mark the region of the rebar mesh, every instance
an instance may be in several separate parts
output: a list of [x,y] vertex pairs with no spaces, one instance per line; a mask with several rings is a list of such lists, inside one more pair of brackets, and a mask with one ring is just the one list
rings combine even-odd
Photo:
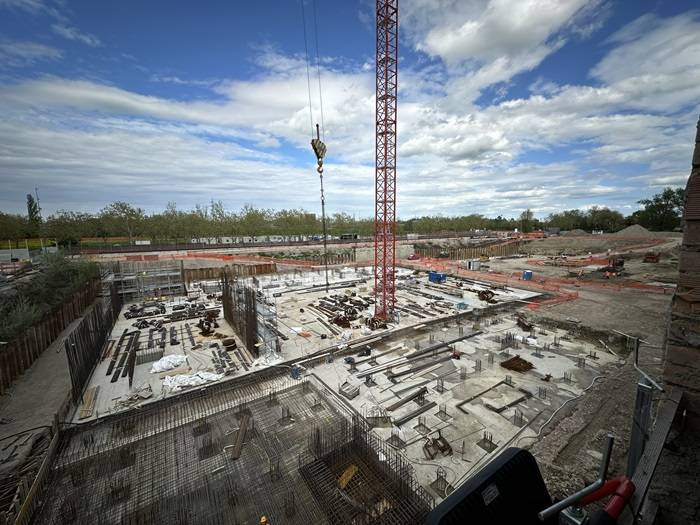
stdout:
[[[329,523],[354,525],[387,524],[420,524],[434,504],[433,498],[416,482],[412,467],[406,457],[371,432],[371,426],[359,416],[354,416],[351,423],[331,428],[316,427],[309,437],[307,449],[299,456],[300,470],[307,484],[326,516]],[[340,486],[339,481],[349,468],[353,473],[345,486]]]
[[[224,390],[206,390],[188,393],[182,399],[172,398],[142,409],[69,430],[62,438],[59,452],[41,497],[43,502],[33,523],[80,523],[133,525],[160,523],[176,524],[257,523],[261,515],[266,515],[272,523],[298,524],[329,523],[328,501],[314,492],[316,486],[308,483],[307,464],[299,459],[308,456],[314,428],[332,429],[340,439],[326,439],[327,446],[336,448],[326,451],[324,463],[333,475],[339,476],[344,465],[352,463],[361,467],[356,482],[364,484],[376,483],[375,493],[385,495],[388,504],[382,514],[386,519],[366,523],[412,523],[402,518],[415,513],[414,508],[427,511],[431,503],[412,478],[412,470],[405,459],[397,460],[393,451],[372,434],[364,421],[351,415],[324,386],[311,379],[300,381],[277,378]],[[233,459],[227,446],[234,444],[244,414],[249,422],[239,459]],[[349,495],[367,503],[372,496],[348,484]],[[387,519],[400,511],[402,519]]]

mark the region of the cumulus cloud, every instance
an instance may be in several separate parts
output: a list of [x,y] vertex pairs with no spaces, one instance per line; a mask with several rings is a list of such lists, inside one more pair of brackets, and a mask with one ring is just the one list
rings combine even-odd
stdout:
[[450,110],[472,103],[485,87],[508,81],[519,73],[534,69],[548,56],[563,46],[569,34],[585,37],[590,36],[604,21],[606,11],[598,0],[520,0],[516,2],[500,0],[410,0],[402,8],[406,32],[415,48],[445,63],[456,76],[447,88],[451,95],[448,99]]

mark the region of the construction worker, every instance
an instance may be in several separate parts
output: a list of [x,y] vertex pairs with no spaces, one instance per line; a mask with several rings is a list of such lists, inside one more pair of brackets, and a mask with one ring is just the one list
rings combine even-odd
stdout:
[[265,515],[262,515],[259,521],[260,525],[270,525],[270,523],[268,519]]

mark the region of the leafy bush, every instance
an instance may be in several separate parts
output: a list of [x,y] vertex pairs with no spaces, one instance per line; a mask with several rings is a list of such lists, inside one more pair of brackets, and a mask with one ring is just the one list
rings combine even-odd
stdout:
[[47,314],[67,300],[90,280],[99,276],[99,268],[98,264],[82,261],[73,261],[56,254],[45,256],[40,265],[40,272],[30,279],[18,282],[12,290],[0,296],[0,341],[9,342],[42,319]]

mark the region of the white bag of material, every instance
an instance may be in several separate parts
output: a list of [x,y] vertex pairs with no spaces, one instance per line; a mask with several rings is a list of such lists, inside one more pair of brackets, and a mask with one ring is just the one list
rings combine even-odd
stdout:
[[223,378],[224,374],[218,374],[207,372],[198,372],[194,374],[183,374],[166,377],[163,382],[163,387],[173,391],[178,391],[183,388],[202,385],[211,382],[217,381]]
[[351,340],[353,336],[353,334],[351,330],[344,330],[340,335],[340,339],[345,342]]
[[159,373],[168,371],[183,365],[187,362],[187,357],[183,355],[177,354],[171,354],[163,357],[157,361],[153,363],[151,368],[150,373]]

